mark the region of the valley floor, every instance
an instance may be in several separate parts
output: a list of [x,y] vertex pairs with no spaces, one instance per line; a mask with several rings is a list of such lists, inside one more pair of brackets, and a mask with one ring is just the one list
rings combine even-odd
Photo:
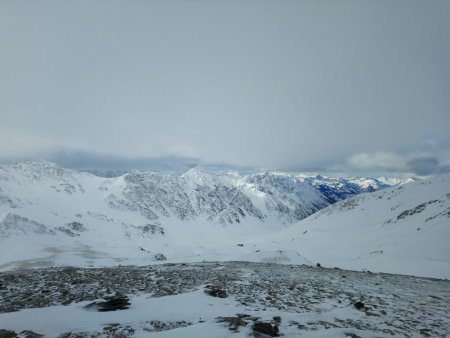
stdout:
[[[13,271],[0,273],[0,337],[36,337],[40,334],[46,337],[236,337],[260,336],[260,332],[287,337],[444,337],[450,336],[450,281],[380,273],[360,272],[292,265],[240,262],[172,264],[139,267],[125,266],[106,268],[84,268],[64,267]],[[114,300],[108,304],[122,309],[114,311],[101,311],[107,299]]]

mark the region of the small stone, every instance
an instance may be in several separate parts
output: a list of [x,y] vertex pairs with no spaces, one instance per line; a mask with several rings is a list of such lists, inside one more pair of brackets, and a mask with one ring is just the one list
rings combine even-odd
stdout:
[[355,308],[359,310],[365,309],[363,308],[365,307],[364,303],[360,302],[355,302],[357,303],[354,303]]

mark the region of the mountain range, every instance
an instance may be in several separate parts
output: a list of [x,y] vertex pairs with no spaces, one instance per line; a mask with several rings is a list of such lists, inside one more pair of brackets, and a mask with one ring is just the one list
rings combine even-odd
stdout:
[[[348,268],[390,271],[398,264],[405,263],[400,259],[394,260],[391,250],[397,242],[399,253],[407,249],[411,251],[410,243],[424,243],[416,257],[422,259],[425,254],[439,267],[435,269],[405,269],[403,273],[433,275],[446,264],[448,252],[442,242],[447,229],[440,224],[448,222],[447,207],[448,180],[445,176],[439,190],[432,179],[428,194],[422,194],[424,181],[396,180],[381,178],[339,178],[293,173],[268,172],[243,175],[232,173],[218,175],[209,173],[204,167],[195,167],[180,176],[153,172],[132,171],[117,177],[107,178],[64,168],[48,161],[27,161],[8,165],[0,165],[0,238],[1,250],[0,269],[62,265],[100,266],[123,264],[144,264],[157,261],[245,260],[283,262],[334,265]],[[440,254],[430,256],[427,249],[437,232],[441,237],[437,238]],[[400,214],[423,204],[426,210],[410,217],[395,218]],[[414,241],[397,239],[410,234],[411,222],[414,228]],[[396,262],[390,265],[378,263],[383,259]],[[384,235],[393,240],[383,242]],[[430,227],[416,225],[422,222]],[[427,214],[427,221],[420,218]],[[352,205],[362,206],[348,209]]]

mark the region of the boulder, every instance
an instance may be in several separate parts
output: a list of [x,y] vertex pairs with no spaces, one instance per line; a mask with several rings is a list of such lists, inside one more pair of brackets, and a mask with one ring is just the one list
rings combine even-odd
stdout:
[[256,322],[252,327],[253,331],[256,333],[267,335],[271,337],[278,337],[279,335],[279,329],[277,325],[272,325],[271,323],[267,322]]
[[204,292],[211,296],[221,298],[227,298],[228,296],[227,292],[224,289],[214,286],[207,285],[205,289],[204,288]]
[[112,311],[128,309],[130,304],[129,300],[127,297],[121,296],[116,296],[104,302],[94,302],[89,304],[84,307],[87,309],[95,309],[100,312]]

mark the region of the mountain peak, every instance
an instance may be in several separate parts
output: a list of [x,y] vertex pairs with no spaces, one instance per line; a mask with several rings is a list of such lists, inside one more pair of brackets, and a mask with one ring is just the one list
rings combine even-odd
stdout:
[[21,175],[30,178],[34,180],[38,180],[50,178],[59,178],[65,175],[69,175],[74,172],[69,169],[64,168],[55,163],[45,160],[30,160],[18,162],[12,164],[8,164],[0,166],[3,170],[9,172]]
[[208,172],[203,166],[199,165],[197,165],[189,170],[180,177],[182,177],[191,181],[197,184],[198,185],[213,185],[214,183],[214,179],[213,175]]

